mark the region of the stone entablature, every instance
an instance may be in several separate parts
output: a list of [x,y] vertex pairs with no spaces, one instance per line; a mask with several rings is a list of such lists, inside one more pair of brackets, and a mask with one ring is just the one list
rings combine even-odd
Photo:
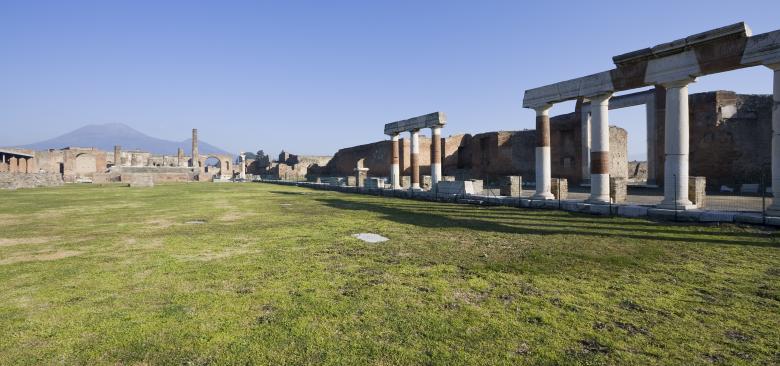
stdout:
[[409,131],[435,127],[437,126],[442,127],[446,124],[446,115],[442,112],[434,112],[429,114],[424,115],[404,120],[388,123],[384,126],[384,133],[387,135],[391,135]]

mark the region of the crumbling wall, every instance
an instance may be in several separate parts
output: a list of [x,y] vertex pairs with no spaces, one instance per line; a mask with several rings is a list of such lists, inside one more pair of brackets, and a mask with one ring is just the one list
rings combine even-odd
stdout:
[[63,180],[61,175],[56,173],[12,173],[2,172],[0,175],[0,189],[34,188],[39,187],[44,187],[59,186],[63,184]]

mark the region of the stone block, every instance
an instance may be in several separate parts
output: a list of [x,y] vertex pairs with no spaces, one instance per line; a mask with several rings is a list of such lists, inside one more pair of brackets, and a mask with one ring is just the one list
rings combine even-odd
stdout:
[[441,181],[437,186],[437,195],[456,195],[471,194],[475,194],[475,189],[472,181]]
[[385,183],[384,179],[380,178],[373,177],[365,179],[365,182],[364,187],[368,189],[376,189],[383,188],[385,187]]
[[[130,187],[153,187],[154,183],[152,175],[148,174],[131,174],[129,178]],[[124,175],[123,180],[124,182]]]
[[442,181],[456,181],[455,176],[443,176],[442,179]]
[[104,173],[96,173],[93,175],[92,182],[95,184],[104,184],[110,182],[110,179],[108,174]]
[[551,192],[555,197],[556,199],[563,200],[567,199],[568,195],[568,183],[567,179],[561,178],[552,178]]
[[518,197],[522,195],[522,177],[518,176],[502,176],[499,181],[500,189],[500,196]]
[[409,189],[411,186],[411,176],[402,176],[401,179],[401,188],[405,189]]
[[706,196],[706,177],[699,177],[689,176],[689,187],[688,192],[689,200],[698,208],[704,207]]
[[619,216],[626,217],[643,217],[647,216],[648,211],[648,207],[643,206],[629,205],[622,205],[618,207],[617,212]]
[[483,192],[483,180],[473,179],[468,181],[472,182],[473,188],[475,193],[472,194],[482,194]]
[[424,190],[430,190],[432,186],[432,179],[430,175],[422,175],[421,178],[421,188]]
[[355,176],[347,176],[346,183],[346,185],[350,187],[354,187],[357,185],[357,181]]
[[626,201],[627,197],[627,179],[622,177],[610,177],[609,182],[609,190],[610,198],[613,203],[621,203]]

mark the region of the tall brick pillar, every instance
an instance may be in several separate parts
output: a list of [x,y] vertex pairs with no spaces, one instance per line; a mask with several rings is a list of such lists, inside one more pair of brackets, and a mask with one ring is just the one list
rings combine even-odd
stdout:
[[191,167],[196,168],[200,168],[199,160],[198,141],[198,133],[197,129],[193,128],[192,131],[192,150]]
[[122,165],[121,153],[121,146],[119,145],[115,145],[114,148],[114,166],[118,166],[117,167]]
[[178,148],[177,153],[178,166],[181,167],[187,166],[186,165],[184,153],[184,152],[183,148]]
[[9,170],[7,170],[11,173],[17,173],[18,171],[18,163],[17,158],[13,157],[12,157],[8,160],[9,166]]

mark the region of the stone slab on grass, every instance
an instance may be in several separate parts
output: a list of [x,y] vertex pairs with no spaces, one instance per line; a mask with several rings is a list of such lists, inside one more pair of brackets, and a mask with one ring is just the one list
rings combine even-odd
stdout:
[[368,243],[379,243],[384,242],[389,240],[389,239],[385,237],[378,234],[370,233],[360,233],[356,234],[351,235],[358,239]]

